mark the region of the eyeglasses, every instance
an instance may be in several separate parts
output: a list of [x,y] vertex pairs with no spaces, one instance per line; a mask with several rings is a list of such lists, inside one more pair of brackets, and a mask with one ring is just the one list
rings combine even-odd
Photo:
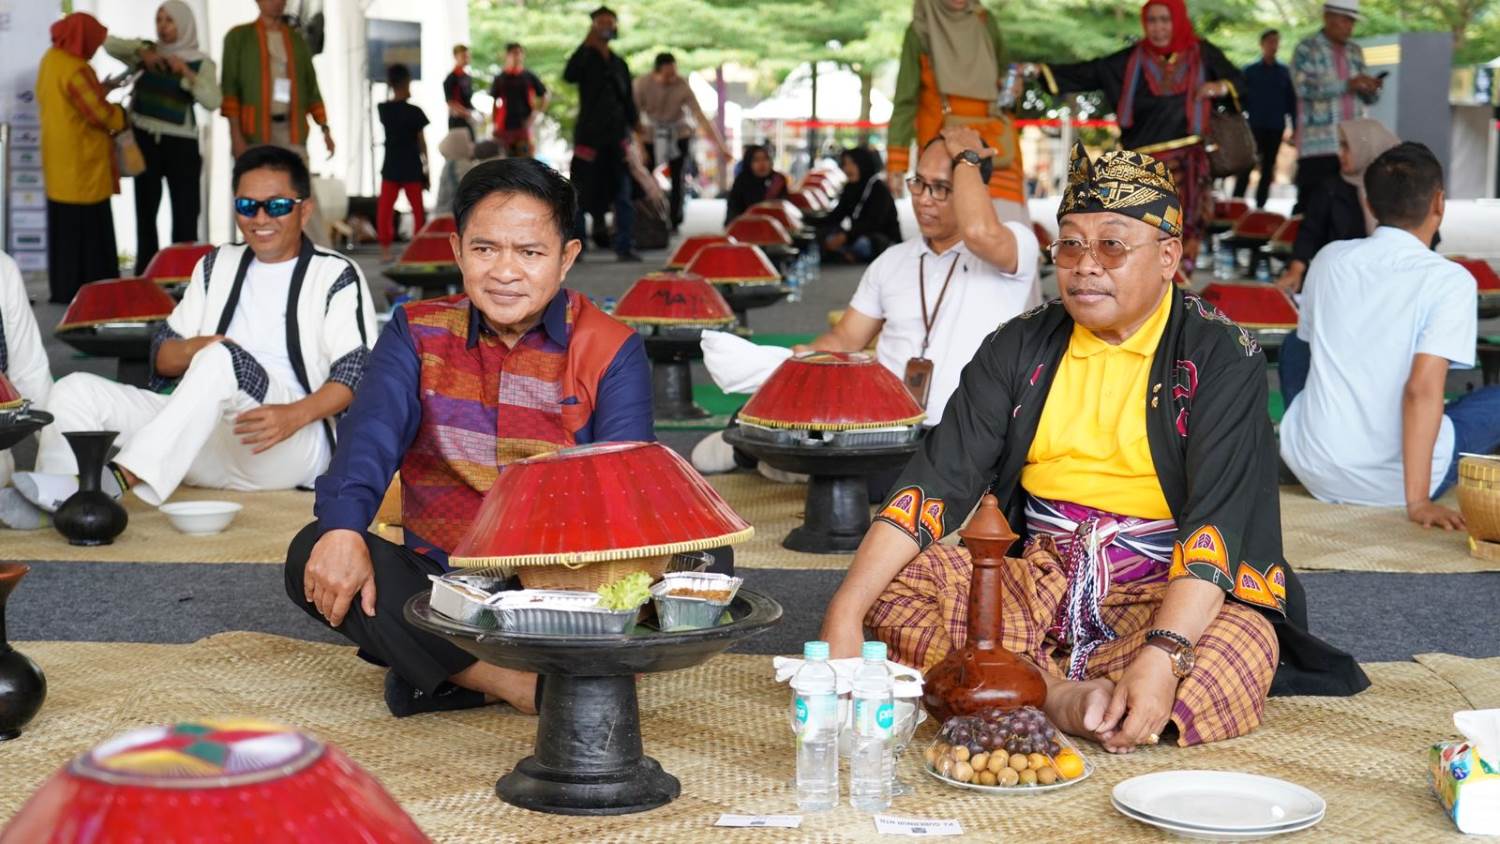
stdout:
[[1059,267],[1068,269],[1075,268],[1086,252],[1104,269],[1114,269],[1123,265],[1133,251],[1148,245],[1162,242],[1172,238],[1164,237],[1151,242],[1136,244],[1130,244],[1118,239],[1093,239],[1065,238],[1054,241],[1049,248],[1055,264]]
[[951,184],[940,182],[934,182],[930,183],[920,177],[913,176],[907,179],[906,183],[914,199],[920,195],[924,189],[935,200],[940,202],[945,201],[950,197],[953,189]]
[[242,197],[235,197],[234,202],[235,211],[241,216],[248,218],[256,217],[261,208],[265,209],[268,216],[272,218],[278,218],[288,215],[300,204],[305,201],[305,198],[296,198],[276,197],[265,200],[258,200]]

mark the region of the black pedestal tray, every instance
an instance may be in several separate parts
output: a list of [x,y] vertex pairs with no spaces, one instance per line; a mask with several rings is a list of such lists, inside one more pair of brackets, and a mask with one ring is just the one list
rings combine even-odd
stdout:
[[652,362],[653,399],[654,415],[659,419],[678,420],[702,419],[710,416],[709,412],[693,403],[691,361],[703,358],[700,344],[701,329],[669,328],[658,327],[644,338],[646,354]]
[[749,329],[748,311],[773,305],[785,298],[791,293],[791,288],[783,284],[720,284],[716,286],[736,315],[739,326]]
[[88,355],[98,357],[112,357],[117,359],[116,379],[119,383],[135,386],[145,386],[150,379],[150,364],[151,338],[157,326],[153,323],[87,326],[54,332],[57,339]]
[[803,524],[789,532],[782,542],[783,547],[800,552],[824,554],[849,554],[856,550],[871,525],[869,492],[866,479],[868,475],[902,466],[921,445],[920,439],[902,443],[856,447],[776,444],[745,436],[740,427],[732,426],[723,433],[725,442],[783,471],[809,475]]
[[469,626],[430,610],[428,593],[421,592],[405,604],[404,617],[419,629],[438,635],[484,662],[511,669],[536,672],[544,677],[535,750],[498,781],[495,791],[503,801],[532,811],[574,815],[610,815],[640,812],[666,805],[681,794],[681,783],[643,752],[635,675],[691,668],[722,652],[740,640],[760,632],[779,621],[783,610],[775,600],[742,587],[728,609],[733,621],[714,628],[666,633],[639,629],[636,636],[570,636],[510,634]]
[[8,449],[39,429],[53,422],[53,416],[43,411],[29,408],[23,411],[0,411],[0,451]]

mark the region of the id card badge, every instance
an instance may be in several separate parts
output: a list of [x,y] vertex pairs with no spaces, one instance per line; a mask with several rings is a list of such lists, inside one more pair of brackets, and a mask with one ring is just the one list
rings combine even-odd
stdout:
[[933,360],[918,357],[909,359],[906,364],[903,382],[910,393],[920,406],[926,408],[930,390],[934,366]]
[[291,81],[287,78],[278,78],[273,81],[273,101],[277,103],[282,103],[289,104],[291,101]]

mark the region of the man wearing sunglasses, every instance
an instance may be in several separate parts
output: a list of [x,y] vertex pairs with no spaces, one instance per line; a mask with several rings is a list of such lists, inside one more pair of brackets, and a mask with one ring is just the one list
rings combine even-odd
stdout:
[[889,248],[870,264],[838,324],[804,348],[850,352],[865,349],[879,336],[877,356],[884,366],[905,380],[927,410],[926,424],[936,425],[959,382],[959,374],[995,327],[1042,301],[1036,271],[1040,254],[1037,239],[1028,225],[1000,222],[987,191],[991,162],[977,153],[986,147],[976,131],[967,127],[949,130],[923,147],[915,174],[906,181],[921,235]]
[[[385,682],[385,701],[393,716],[475,707],[502,700],[525,712],[535,712],[536,675],[480,663],[460,648],[408,625],[401,609],[414,594],[430,590],[428,575],[447,572],[448,555],[469,529],[504,464],[581,443],[654,439],[650,371],[641,337],[562,284],[583,246],[571,233],[577,199],[572,183],[533,158],[481,162],[463,177],[453,208],[458,232],[450,240],[464,279],[464,295],[407,304],[396,311],[373,351],[367,375],[347,416],[340,423],[340,446],[327,473],[316,481],[316,521],[302,530],[289,547],[284,579],[289,597],[306,612],[351,639],[368,658],[391,667]],[[366,531],[399,469],[403,543],[398,545]]]
[[1095,165],[1075,146],[1054,249],[1061,298],[1008,322],[987,339],[966,369],[940,423],[904,471],[826,611],[822,633],[837,656],[852,656],[867,630],[893,647],[894,659],[927,669],[966,640],[971,564],[966,550],[937,542],[962,524],[984,491],[995,492],[1011,525],[1028,540],[1023,559],[1009,559],[1003,582],[1002,646],[1036,664],[1047,679],[1047,714],[1065,732],[1096,739],[1113,753],[1155,743],[1172,728],[1181,746],[1232,738],[1257,728],[1272,685],[1280,693],[1352,694],[1369,684],[1351,658],[1307,634],[1304,592],[1282,556],[1275,445],[1267,413],[1265,361],[1252,337],[1195,296],[1177,290],[1172,282],[1181,257],[1182,209],[1164,163],[1132,151],[1107,152]]
[[16,479],[17,489],[45,510],[56,507],[76,485],[77,465],[62,432],[100,429],[121,431],[120,452],[104,474],[104,486],[117,494],[130,489],[152,506],[166,502],[180,484],[247,491],[310,486],[328,462],[334,446],[332,420],[348,406],[364,370],[376,326],[369,291],[357,266],[342,255],[316,247],[300,233],[311,206],[309,173],[300,156],[279,146],[251,147],[236,159],[233,171],[235,219],[245,243],[218,246],[197,264],[180,303],[152,337],[152,388],[131,387],[86,373],[71,374],[56,383],[47,405],[56,420],[39,445],[38,474]]

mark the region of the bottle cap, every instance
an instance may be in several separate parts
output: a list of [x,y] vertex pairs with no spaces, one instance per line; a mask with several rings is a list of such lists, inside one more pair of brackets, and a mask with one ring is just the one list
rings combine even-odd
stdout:
[[809,641],[804,644],[804,649],[803,653],[804,659],[810,660],[827,661],[830,654],[830,647],[828,643],[823,641]]
[[874,660],[885,661],[887,657],[887,647],[885,643],[880,641],[867,641],[863,643],[861,654],[864,660]]

